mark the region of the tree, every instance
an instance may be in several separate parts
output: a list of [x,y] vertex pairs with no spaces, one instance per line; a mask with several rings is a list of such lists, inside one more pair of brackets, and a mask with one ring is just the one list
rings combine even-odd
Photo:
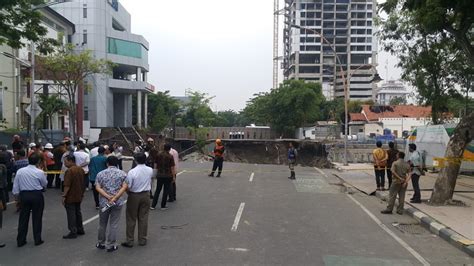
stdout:
[[174,126],[177,114],[180,108],[179,103],[169,95],[169,90],[164,92],[159,92],[155,94],[150,94],[148,97],[148,123],[155,132],[160,132],[168,126]]
[[261,92],[253,95],[254,97],[247,101],[247,105],[241,113],[242,115],[242,121],[247,125],[254,124],[264,126],[270,126],[270,118],[271,114],[269,112],[270,98],[270,94]]
[[406,105],[407,103],[407,99],[404,97],[395,97],[390,100],[390,105]]
[[219,111],[215,113],[216,118],[215,121],[214,126],[219,127],[228,127],[245,126],[245,123],[242,123],[241,114],[236,112],[232,110],[229,110],[225,111]]
[[205,93],[201,93],[197,91],[191,91],[189,97],[190,101],[183,106],[185,112],[182,119],[184,126],[196,129],[200,127],[207,127],[212,126],[215,120],[215,115],[209,106],[211,98]]
[[111,74],[113,66],[113,62],[103,59],[96,60],[89,49],[76,53],[74,53],[72,44],[60,49],[56,52],[44,57],[40,58],[39,63],[41,66],[42,75],[43,75],[54,81],[67,96],[67,102],[69,106],[69,122],[73,139],[76,137],[76,95],[80,86],[86,87],[85,80],[93,74],[102,74],[104,75]]
[[53,115],[57,113],[62,111],[69,110],[69,108],[68,104],[57,95],[50,95],[40,94],[40,99],[38,103],[42,110],[42,114],[46,115],[48,119],[49,128],[53,130],[53,125],[52,121]]
[[51,52],[52,46],[57,45],[57,41],[53,39],[44,37],[47,33],[47,29],[41,25],[41,15],[38,11],[33,9],[32,7],[44,4],[45,0],[2,0],[0,3],[0,44],[6,44],[11,47],[17,49],[25,46],[25,41],[31,41],[37,43],[39,51],[43,53]]
[[268,93],[264,93],[256,94],[248,103],[243,112],[244,116],[251,119],[257,123],[265,125],[269,125],[282,136],[289,137],[293,137],[296,129],[308,123],[313,123],[317,120],[323,117],[323,104],[325,100],[319,83],[309,83],[299,80],[288,80],[283,83],[277,88]]
[[[422,91],[436,95],[442,95],[443,86],[450,89],[452,83],[460,83],[467,73],[471,73],[474,66],[474,42],[473,27],[474,19],[472,15],[474,8],[474,1],[465,0],[451,1],[407,0],[389,0],[380,6],[389,15],[387,20],[382,23],[382,38],[389,49],[400,47],[402,67],[405,71],[410,69],[415,73],[408,76],[417,83]],[[465,149],[474,137],[474,112],[468,115],[463,117],[457,126],[448,144],[445,155],[446,163],[440,172],[432,193],[430,202],[435,205],[441,205],[452,199],[461,161]],[[432,102],[433,107],[438,107],[439,101]],[[409,56],[406,67],[402,62]]]

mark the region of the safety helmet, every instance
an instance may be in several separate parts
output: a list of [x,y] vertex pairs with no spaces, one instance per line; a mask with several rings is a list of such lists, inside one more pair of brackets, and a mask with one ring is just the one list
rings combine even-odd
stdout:
[[33,148],[36,147],[36,143],[30,143],[29,146],[29,148]]
[[51,143],[47,143],[44,148],[47,149],[53,149],[53,145]]

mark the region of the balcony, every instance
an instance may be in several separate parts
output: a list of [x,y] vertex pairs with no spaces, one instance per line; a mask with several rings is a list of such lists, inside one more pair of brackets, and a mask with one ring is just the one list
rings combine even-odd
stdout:
[[154,92],[155,89],[153,85],[147,82],[143,81],[136,81],[124,80],[108,78],[108,84],[111,89],[121,92],[126,93],[132,93],[137,91]]

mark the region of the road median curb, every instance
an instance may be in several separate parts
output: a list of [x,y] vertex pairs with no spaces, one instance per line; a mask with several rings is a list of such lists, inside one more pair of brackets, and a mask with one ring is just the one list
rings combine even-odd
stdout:
[[[474,241],[466,238],[445,225],[441,223],[434,218],[426,214],[417,208],[413,205],[409,203],[404,203],[410,206],[409,208],[405,208],[405,213],[407,214],[419,222],[421,226],[428,230],[432,233],[437,235],[448,242],[452,245],[474,258]],[[386,201],[388,197],[388,192],[383,192],[377,191],[375,194],[377,198]]]

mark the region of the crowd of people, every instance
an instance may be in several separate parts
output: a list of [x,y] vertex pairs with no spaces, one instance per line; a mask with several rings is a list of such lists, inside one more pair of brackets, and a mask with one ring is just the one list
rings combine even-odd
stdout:
[[385,185],[385,173],[388,180],[388,191],[389,189],[388,205],[386,209],[380,212],[384,214],[392,214],[397,196],[398,195],[398,201],[397,214],[403,214],[406,190],[410,181],[411,181],[414,193],[413,197],[410,200],[411,203],[421,203],[421,195],[419,183],[420,176],[424,174],[423,157],[421,153],[417,149],[416,144],[412,143],[408,145],[409,151],[408,155],[396,149],[394,142],[389,142],[389,149],[385,151],[382,147],[382,142],[378,141],[376,144],[377,148],[373,150],[373,157],[375,177],[376,181],[377,191],[382,191],[386,190]]
[[[133,247],[135,227],[138,223],[138,245],[147,245],[148,212],[155,209],[162,190],[161,210],[167,210],[167,202],[176,201],[176,174],[179,161],[178,152],[167,143],[160,149],[150,137],[145,144],[137,140],[134,152],[132,169],[127,173],[123,171],[123,149],[116,143],[109,145],[96,142],[90,147],[81,137],[76,143],[67,137],[55,147],[49,142],[44,147],[40,144],[32,143],[26,146],[18,135],[14,135],[11,152],[6,145],[0,145],[0,229],[2,225],[2,211],[5,210],[10,199],[8,191],[12,192],[19,213],[17,242],[17,246],[21,247],[27,244],[26,240],[28,229],[30,213],[32,218],[34,245],[43,245],[42,232],[42,219],[44,207],[44,193],[46,189],[61,189],[62,201],[66,214],[69,232],[62,237],[66,239],[73,239],[85,234],[81,209],[85,191],[92,190],[95,207],[99,213],[99,227],[96,247],[112,252],[118,249],[116,236],[122,207],[126,205],[126,240],[121,245],[128,248]],[[0,248],[6,245],[0,242]]]

